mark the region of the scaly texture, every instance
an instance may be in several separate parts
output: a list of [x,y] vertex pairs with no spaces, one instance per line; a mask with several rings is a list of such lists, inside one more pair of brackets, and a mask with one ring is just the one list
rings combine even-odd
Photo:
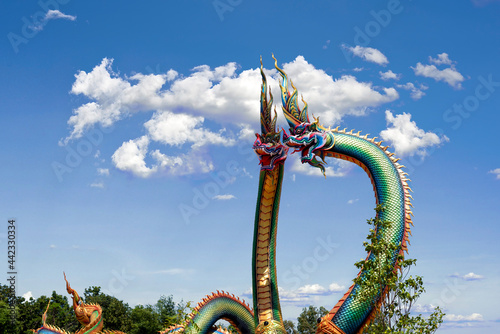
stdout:
[[225,292],[218,292],[211,295],[207,295],[194,309],[192,313],[189,315],[189,319],[186,324],[172,326],[160,332],[161,334],[180,333],[209,333],[213,331],[215,323],[219,320],[226,320],[237,329],[240,334],[251,334],[255,332],[253,313],[249,306],[238,298]]
[[[373,185],[377,204],[382,204],[386,209],[378,214],[378,218],[392,222],[391,227],[384,230],[377,231],[377,236],[388,242],[398,246],[390,260],[392,267],[397,271],[397,256],[406,250],[411,221],[410,198],[407,174],[400,169],[404,166],[397,163],[398,159],[394,158],[392,153],[387,152],[387,147],[382,147],[380,142],[375,142],[375,138],[369,139],[367,135],[362,137],[358,133],[348,132],[342,130],[326,128],[319,124],[319,118],[310,123],[307,114],[301,113],[297,103],[297,92],[295,88],[292,94],[288,92],[287,85],[288,79],[285,73],[275,65],[282,77],[282,81],[280,85],[282,92],[283,110],[290,127],[290,135],[284,134],[283,143],[301,153],[301,161],[321,169],[325,174],[324,161],[325,157],[334,157],[352,162],[363,168],[370,178]],[[353,284],[343,297],[327,315],[323,317],[318,326],[317,333],[323,333],[336,334],[341,333],[348,334],[361,333],[365,325],[369,323],[380,304],[385,289],[380,290],[373,298],[362,298],[360,293],[363,288],[359,285]],[[359,274],[362,280],[366,279],[370,273],[362,269]],[[368,254],[367,258],[370,262],[376,260],[374,254]],[[290,110],[287,106],[294,106]]]
[[[261,134],[256,134],[257,138],[253,147],[259,158],[261,168],[256,209],[254,235],[252,265],[252,280],[254,311],[256,333],[286,333],[283,323],[279,299],[275,258],[276,240],[278,215],[285,160],[287,156],[288,148],[282,145],[280,141],[280,133],[276,131],[276,114],[273,118],[270,111],[271,107],[267,100],[267,85],[261,62],[262,87],[261,92]],[[272,93],[269,98],[272,104]]]

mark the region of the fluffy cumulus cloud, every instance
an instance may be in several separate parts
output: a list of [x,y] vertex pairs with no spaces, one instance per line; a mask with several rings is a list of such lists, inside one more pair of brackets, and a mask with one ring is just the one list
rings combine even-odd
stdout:
[[186,143],[192,143],[194,147],[202,146],[208,144],[212,144],[228,146],[232,146],[236,142],[234,138],[228,138],[223,136],[224,129],[216,133],[201,127],[204,121],[203,116],[193,116],[182,113],[175,114],[168,111],[156,113],[151,119],[144,124],[150,135],[153,140],[166,144],[180,146]]
[[21,296],[26,300],[30,300],[28,299],[33,298],[32,292],[30,291],[27,292]]
[[450,59],[448,54],[446,53],[441,53],[443,54],[438,54],[437,58],[432,58],[430,55],[429,60],[430,62],[435,64],[438,65],[452,65],[453,63],[454,62]]
[[204,152],[196,149],[191,150],[186,154],[175,156],[168,156],[162,153],[158,149],[149,153],[149,155],[153,161],[152,165],[148,166],[146,160],[148,153],[148,146],[151,140],[145,135],[139,138],[125,142],[118,148],[112,156],[112,160],[116,168],[125,172],[129,172],[138,177],[146,178],[156,173],[167,173],[173,175],[185,175],[197,173],[208,173],[214,169],[213,163],[208,159],[204,159]]
[[415,122],[411,120],[411,114],[404,113],[399,115],[394,116],[388,109],[386,112],[386,120],[389,127],[385,130],[381,131],[380,135],[383,140],[390,142],[391,146],[395,148],[395,153],[400,156],[411,156],[417,154],[423,157],[427,156],[426,148],[432,146],[439,145],[450,140],[445,135],[439,136],[435,133],[431,132],[426,132],[422,129],[418,128]]
[[[337,283],[333,282],[327,287],[317,284],[304,285],[296,289],[286,289],[282,287],[278,287],[280,299],[281,302],[286,303],[290,303],[302,305],[306,305],[307,303],[311,303],[314,298],[318,296],[324,296],[342,292],[346,290],[345,286],[341,285]],[[243,296],[252,298],[252,288],[250,288],[241,295]]]
[[139,177],[147,177],[157,170],[157,166],[150,168],[146,166],[145,160],[149,143],[149,139],[146,135],[142,137],[124,142],[115,152],[112,156],[112,160],[117,168],[123,171],[128,171]]
[[323,296],[341,292],[346,291],[345,287],[336,283],[331,283],[328,288],[318,284],[304,285],[295,290],[290,290],[279,287],[279,292],[281,301],[285,303],[302,303],[311,302],[313,297],[318,296]]
[[393,88],[382,88],[381,92],[373,88],[372,84],[368,82],[359,82],[354,76],[348,75],[344,75],[337,79],[333,78],[320,69],[316,69],[313,65],[308,63],[302,56],[298,56],[293,62],[284,64],[283,68],[290,78],[293,78],[293,82],[308,104],[308,108],[310,115],[321,116],[321,122],[328,126],[336,124],[345,116],[349,115],[360,116],[366,115],[370,109],[385,103],[391,102],[399,98],[397,91]]
[[500,180],[500,168],[496,168],[498,169],[491,170],[488,172],[495,175],[497,180]]
[[[96,126],[109,127],[121,120],[140,112],[152,112],[152,117],[143,124],[146,132],[142,137],[125,141],[113,154],[112,161],[117,169],[129,172],[140,177],[146,177],[163,172],[182,174],[208,172],[214,168],[209,158],[200,158],[201,148],[208,145],[233,146],[238,140],[253,138],[259,123],[259,108],[258,89],[262,83],[259,69],[248,69],[237,73],[238,66],[233,62],[214,68],[204,65],[194,67],[189,76],[183,76],[172,69],[162,74],[137,74],[126,76],[115,73],[112,68],[113,60],[106,58],[89,72],[78,71],[70,93],[86,97],[89,101],[76,108],[68,121],[71,133],[59,143],[64,145],[83,136],[89,130]],[[282,66],[309,104],[311,113],[321,117],[321,122],[328,126],[337,123],[346,115],[363,116],[376,106],[396,100],[399,96],[394,88],[374,88],[371,83],[358,81],[354,76],[346,75],[336,79],[310,64],[301,55],[294,60]],[[269,84],[277,96],[279,75],[275,69],[266,70]],[[167,154],[173,149],[184,148],[184,144],[189,146],[183,156]],[[150,143],[164,146],[150,152]],[[335,169],[329,169],[328,175],[336,176]]]
[[[412,68],[417,76],[422,76],[434,79],[436,81],[443,81],[447,83],[452,87],[456,89],[462,88],[461,83],[465,80],[462,74],[458,72],[455,66],[455,62],[449,59],[448,54],[442,53],[435,58],[429,57],[429,61],[434,64],[430,65],[425,65],[419,62]],[[438,69],[435,65],[448,65],[449,67],[442,69]]]
[[417,100],[423,97],[425,94],[424,90],[428,90],[428,87],[422,84],[417,87],[416,87],[413,83],[409,82],[403,85],[396,85],[396,87],[404,89],[410,91],[410,95],[412,99]]
[[393,70],[389,70],[385,72],[379,71],[379,74],[382,80],[388,80],[392,79],[395,80],[399,80],[401,76],[401,74],[397,74],[392,71]]
[[354,55],[361,58],[366,61],[375,63],[384,66],[389,63],[388,59],[383,53],[378,50],[374,48],[368,47],[363,47],[358,45],[354,47],[343,45],[343,49],[344,48],[349,51]]

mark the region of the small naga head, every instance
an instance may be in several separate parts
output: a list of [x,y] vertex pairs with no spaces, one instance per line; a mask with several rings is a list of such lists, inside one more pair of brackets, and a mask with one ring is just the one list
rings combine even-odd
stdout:
[[[291,153],[301,152],[301,162],[310,164],[311,166],[319,168],[325,175],[324,159],[325,151],[332,148],[335,144],[335,140],[333,134],[319,124],[319,117],[310,122],[307,111],[308,104],[302,99],[304,107],[300,110],[297,100],[298,92],[290,79],[290,84],[294,90],[291,94],[288,89],[288,78],[285,72],[278,67],[276,58],[273,57],[275,61],[275,66],[281,75],[282,79],[280,83],[282,102],[282,109],[286,119],[290,127],[289,129],[290,135],[284,133],[283,138],[283,143],[295,150]],[[319,161],[317,157],[321,158],[323,162]]]
[[[66,284],[67,292],[72,295],[73,303],[73,307],[77,320],[84,326],[88,325],[92,320],[92,314],[97,307],[93,305],[85,305],[82,300],[74,289],[72,289],[66,277],[65,273],[63,273]],[[100,326],[102,327],[102,323]]]
[[256,329],[255,334],[287,334],[286,330],[281,322],[274,320],[267,320],[265,321],[261,321],[258,325]]
[[268,103],[267,96],[267,83],[265,75],[263,71],[262,62],[261,58],[261,73],[262,77],[261,96],[261,134],[256,134],[256,139],[253,145],[253,149],[259,157],[259,159],[262,169],[271,170],[277,165],[283,163],[287,157],[288,148],[280,143],[281,131],[276,132],[276,124],[277,116],[275,110],[272,118],[272,111],[271,111],[273,99],[270,88],[269,90],[270,98]]

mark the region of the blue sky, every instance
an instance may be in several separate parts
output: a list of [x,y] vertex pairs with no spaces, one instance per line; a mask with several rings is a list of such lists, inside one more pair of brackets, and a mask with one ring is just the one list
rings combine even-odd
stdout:
[[[419,260],[412,273],[424,276],[427,291],[415,309],[425,314],[438,304],[448,313],[440,332],[459,333],[500,330],[500,268],[497,254],[498,218],[500,211],[500,158],[498,147],[500,80],[498,61],[500,54],[500,2],[495,0],[447,1],[318,1],[314,6],[304,1],[154,1],[145,5],[132,2],[50,0],[37,2],[3,2],[0,47],[0,135],[3,140],[1,210],[4,223],[0,243],[7,244],[7,219],[17,219],[17,293],[38,296],[56,291],[64,295],[63,270],[78,292],[94,284],[132,305],[154,303],[162,294],[196,302],[214,290],[225,290],[248,299],[251,282],[251,249],[259,166],[251,147],[258,124],[261,57],[279,110],[278,88],[271,53],[275,55],[309,105],[309,109],[323,124],[357,129],[383,139],[406,165],[414,192],[414,226],[408,255]],[[287,159],[281,205],[277,251],[278,272],[284,318],[295,319],[305,305],[333,307],[356,275],[353,263],[364,257],[362,243],[368,232],[365,220],[373,216],[374,198],[369,179],[359,167],[330,160],[326,180],[292,156]],[[279,114],[279,125],[285,126],[284,118]]]

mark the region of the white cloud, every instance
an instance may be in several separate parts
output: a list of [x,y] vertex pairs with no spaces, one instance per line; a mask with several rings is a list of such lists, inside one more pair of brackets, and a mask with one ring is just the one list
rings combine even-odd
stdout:
[[52,244],[48,247],[51,249],[55,249],[56,247],[56,245]]
[[425,305],[420,304],[416,304],[414,310],[412,311],[419,313],[430,313],[434,312],[437,306],[432,304],[423,304]]
[[379,71],[380,76],[382,80],[388,80],[390,79],[399,80],[401,76],[401,74],[397,74],[392,71],[393,70],[389,70],[385,72]]
[[[112,69],[113,59],[104,58],[101,63],[88,72],[78,71],[70,93],[87,97],[90,101],[76,108],[68,121],[71,128],[69,135],[61,141],[62,145],[81,137],[88,130],[96,126],[109,127],[124,118],[139,112],[153,112],[152,117],[144,123],[146,134],[142,137],[126,141],[113,153],[112,162],[116,168],[144,178],[161,173],[180,175],[209,172],[214,168],[209,158],[200,153],[200,148],[209,145],[233,146],[238,141],[252,139],[259,122],[259,99],[254,90],[261,85],[260,71],[256,68],[236,73],[237,64],[231,63],[212,69],[206,65],[196,66],[188,77],[181,76],[172,69],[164,74],[135,74],[129,77],[117,74]],[[294,61],[284,64],[283,68],[296,83],[300,93],[305,96],[314,115],[321,116],[322,124],[333,125],[347,115],[365,116],[371,108],[396,100],[399,96],[394,88],[374,89],[370,82],[359,82],[354,76],[346,75],[336,79],[310,64],[302,56],[298,56]],[[149,151],[152,142],[180,148],[184,145],[190,145],[183,155],[173,156],[162,153],[159,149]],[[277,96],[279,75],[275,69],[267,70],[269,84]],[[327,176],[342,176],[345,170],[338,168],[327,167]],[[226,125],[215,131],[206,127],[207,120]],[[314,174],[314,170],[308,169],[307,173]]]
[[154,167],[155,171],[170,175],[185,175],[201,173],[207,173],[213,170],[214,166],[209,157],[207,157],[204,151],[197,149],[192,149],[186,154],[175,156],[168,156],[162,153],[158,150],[154,150],[150,155],[158,162]]
[[410,95],[412,99],[417,100],[423,97],[425,94],[423,91],[428,89],[428,87],[422,84],[421,84],[419,88],[416,87],[413,83],[409,82],[405,83],[407,84],[401,85],[395,85],[399,88],[405,89],[410,91]]
[[447,83],[451,86],[456,89],[462,88],[461,83],[465,80],[462,74],[457,71],[455,67],[454,62],[449,59],[448,54],[444,53],[438,55],[436,59],[429,57],[430,61],[431,62],[438,65],[447,65],[451,66],[442,70],[438,69],[435,65],[424,65],[418,61],[416,67],[411,67],[416,75],[432,78],[436,81],[443,81]]
[[[347,175],[352,169],[354,165],[350,162],[338,159],[334,159],[330,158],[325,161],[329,164],[325,166],[325,175],[331,177],[342,177]],[[302,164],[299,159],[294,159],[292,164],[291,171],[307,175],[322,177],[324,177],[322,172],[319,168],[313,167],[306,163]]]
[[464,275],[460,275],[457,273],[449,276],[452,277],[460,278],[467,281],[471,281],[484,279],[484,276],[476,274],[472,272],[469,273]]
[[149,143],[149,139],[146,135],[142,137],[125,142],[116,150],[112,156],[112,160],[116,167],[121,170],[130,172],[139,177],[145,178],[149,176],[157,170],[157,166],[150,168],[146,166],[145,158],[147,153]]
[[220,200],[226,200],[235,199],[236,197],[234,195],[230,194],[225,194],[221,195],[217,195],[213,197],[213,199]]
[[360,72],[364,70],[364,68],[362,67],[357,67],[352,70],[355,72]]
[[498,169],[491,170],[487,173],[490,173],[496,175],[496,179],[499,180],[500,180],[500,168],[496,168]]
[[104,183],[100,182],[95,182],[91,184],[90,183],[90,187],[98,188],[103,189],[104,187]]
[[42,31],[45,26],[48,22],[50,20],[59,19],[63,19],[67,20],[74,21],[76,20],[76,16],[69,15],[65,14],[60,11],[56,9],[57,10],[48,10],[43,18],[34,25],[31,26],[31,28],[37,31]]
[[[90,72],[80,71],[75,75],[76,79],[70,93],[83,95],[91,100],[76,109],[68,122],[72,129],[70,135],[63,140],[64,143],[82,136],[86,130],[98,124],[107,128],[122,118],[135,113],[155,110],[176,113],[181,110],[194,116],[202,116],[223,124],[230,123],[244,129],[244,135],[253,135],[253,131],[248,131],[250,124],[257,128],[259,116],[259,100],[255,93],[255,87],[261,86],[261,78],[259,69],[247,69],[236,75],[236,63],[231,63],[212,69],[205,65],[195,67],[189,77],[178,77],[177,72],[171,70],[165,74],[136,74],[130,77],[121,77],[112,70],[113,59],[104,58],[101,63]],[[315,115],[321,115],[323,120],[329,124],[340,121],[344,115],[366,115],[367,109],[396,100],[399,96],[394,88],[381,88],[382,93],[373,89],[371,83],[358,82],[355,77],[347,75],[335,80],[323,71],[308,63],[301,55],[293,61],[282,66],[305,97]],[[277,80],[278,75],[275,69],[265,71],[268,75],[268,81],[276,96],[279,91]],[[170,88],[163,88],[167,80],[171,80]]]
[[444,321],[453,322],[472,321],[484,321],[484,319],[482,315],[478,313],[473,313],[470,315],[464,315],[446,314],[444,317]]
[[386,112],[386,119],[388,126],[386,130],[381,131],[380,136],[385,141],[389,141],[394,148],[397,155],[401,156],[410,156],[417,154],[424,158],[427,155],[426,148],[432,146],[439,145],[450,140],[444,135],[440,137],[436,134],[432,132],[426,132],[418,127],[414,121],[411,121],[411,114],[403,113],[394,117],[392,113],[388,110]]
[[204,123],[204,118],[200,116],[197,117],[182,113],[177,114],[167,111],[158,112],[148,121],[144,124],[152,140],[171,145],[180,146],[187,142],[192,143],[196,147],[208,144],[213,144],[227,146],[231,146],[237,143],[235,139],[222,136],[224,129],[216,133],[200,127]]
[[463,279],[466,280],[479,280],[484,278],[484,276],[476,274],[472,272],[469,273],[463,276]]
[[372,62],[384,66],[389,63],[388,59],[387,58],[383,53],[376,49],[369,47],[364,47],[357,45],[356,47],[352,47],[345,45],[341,46],[353,53],[353,55],[357,56],[365,60],[366,61]]
[[[323,296],[345,291],[345,287],[334,282],[335,283],[330,284],[328,288],[323,287],[322,285],[318,284],[305,285],[295,290],[289,290],[281,287],[277,288],[279,289],[280,300],[283,302],[299,303],[306,302],[310,302],[312,297],[317,296]],[[251,294],[251,290],[249,292],[245,292]]]
[[334,282],[329,285],[329,291],[334,292],[343,292],[345,290],[345,286],[337,284],[337,283]]
[[97,168],[97,171],[99,175],[108,176],[110,175],[109,169],[105,168]]
[[148,152],[148,147],[150,140],[147,135],[139,138],[125,142],[116,150],[112,157],[112,160],[116,168],[124,171],[129,172],[138,177],[146,178],[156,174],[162,173],[172,175],[185,175],[199,173],[208,173],[214,169],[213,163],[204,157],[204,152],[198,149],[192,149],[186,154],[175,156],[168,156],[162,153],[157,149],[149,153],[155,163],[149,168],[145,160]]
[[322,286],[318,284],[314,284],[310,285],[306,285],[298,288],[297,293],[302,294],[312,295],[319,294],[323,294],[328,290]]
[[76,20],[76,16],[69,15],[65,14],[58,10],[48,10],[48,11],[45,16],[45,20],[60,19],[64,19],[72,21],[74,21]]
[[33,298],[32,291],[29,291],[22,295],[23,298],[28,301],[31,298]]
[[327,126],[333,125],[339,122],[345,115],[362,116],[367,114],[370,108],[376,107],[382,104],[394,101],[400,97],[394,88],[382,88],[383,94],[373,88],[371,83],[365,82],[359,82],[354,76],[348,75],[344,75],[338,79],[334,79],[322,70],[316,68],[305,60],[303,56],[298,56],[293,62],[284,64],[283,68],[298,89],[299,94],[303,95],[308,104],[309,115],[321,116],[321,123]]
[[357,202],[358,201],[360,200],[358,199],[351,199],[350,201],[349,199],[347,203],[349,204],[353,204]]
[[449,59],[449,57],[447,53],[441,53],[443,54],[438,54],[438,57],[436,58],[431,58],[433,57],[429,56],[429,61],[434,64],[439,65],[445,64],[446,65],[452,65],[453,63],[451,59]]

